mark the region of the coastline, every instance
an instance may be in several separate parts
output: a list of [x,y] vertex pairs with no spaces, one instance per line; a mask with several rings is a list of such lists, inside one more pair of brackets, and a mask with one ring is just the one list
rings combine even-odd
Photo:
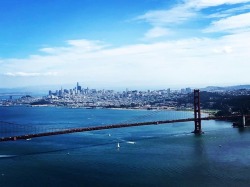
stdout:
[[[165,111],[176,111],[189,112],[193,112],[193,109],[189,108],[184,109],[186,108],[168,107],[146,107],[148,108],[142,107],[114,107],[100,106],[96,107],[84,106],[77,106],[79,105],[74,106],[70,106],[52,105],[48,104],[40,105],[21,104],[16,105],[0,105],[0,107],[18,107],[22,106],[31,107],[56,107],[61,108],[80,109],[89,109],[87,110],[99,109],[118,110],[129,110],[152,111],[160,111],[158,110]],[[219,110],[211,110],[207,109],[205,110],[201,110],[201,114],[207,114],[210,116],[214,116],[214,114]]]

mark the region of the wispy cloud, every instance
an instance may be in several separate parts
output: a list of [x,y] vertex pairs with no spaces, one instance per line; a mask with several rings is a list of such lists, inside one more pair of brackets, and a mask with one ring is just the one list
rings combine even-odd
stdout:
[[105,47],[107,47],[107,45],[100,41],[97,41],[82,39],[80,40],[70,40],[66,41],[67,46],[65,47],[49,47],[40,49],[41,52],[44,52],[50,54],[55,54],[62,53],[66,52],[66,53],[74,51],[72,52],[76,53],[75,52],[85,53],[87,52],[99,50]]
[[[107,84],[115,81],[123,84],[124,82],[147,86],[151,84],[156,86],[160,85],[167,86],[172,83],[179,84],[223,84],[227,81],[231,81],[244,83],[250,81],[248,74],[250,54],[250,43],[245,41],[250,37],[250,13],[246,11],[250,8],[247,4],[250,0],[185,0],[168,9],[156,10],[151,10],[142,15],[136,17],[135,20],[143,21],[152,27],[141,36],[148,42],[129,45],[121,45],[117,47],[98,41],[93,41],[84,39],[76,40],[67,40],[63,46],[52,46],[40,49],[41,55],[31,55],[27,58],[19,59],[1,59],[1,64],[0,75],[5,75],[4,78],[13,79],[23,82],[31,77],[36,77],[40,81],[57,83],[82,81],[87,84],[93,81],[99,81]],[[207,8],[219,6],[219,5],[237,5],[237,7],[233,6],[228,6],[226,9],[222,8],[220,12],[209,11]],[[172,37],[177,32],[183,28],[184,37]],[[187,36],[184,34],[194,25],[194,32]],[[220,33],[219,37],[210,37],[214,33]],[[191,22],[196,19],[203,23],[199,25],[195,22]],[[0,84],[4,84],[4,79],[0,79]]]
[[176,24],[181,23],[191,18],[196,16],[197,14],[184,4],[180,4],[168,10],[160,10],[150,11],[146,13],[143,15],[137,17],[136,20],[141,20],[150,23],[151,25],[158,26],[166,26],[170,24]]
[[222,47],[214,49],[214,52],[219,54],[222,53],[232,53],[233,51],[232,47],[230,46],[226,46]]
[[7,72],[9,73],[3,73],[3,75],[13,77],[32,77],[47,76],[56,76],[59,74],[56,72],[47,72],[43,73],[29,72],[13,72],[15,73],[11,72]]
[[250,11],[250,4],[246,4],[248,5],[242,5],[238,7],[228,9],[224,10],[214,13],[213,13],[209,15],[206,16],[209,18],[223,18],[232,16],[236,14],[236,15],[239,14],[245,13]]
[[[155,38],[153,36],[161,32],[156,32],[158,28],[168,30],[168,32],[177,33],[180,28],[183,28],[184,30],[191,29],[193,25],[192,22],[191,21],[199,20],[203,19],[204,23],[210,23],[212,24],[205,29],[200,27],[200,31],[213,32],[221,32],[230,31],[241,28],[248,27],[249,23],[249,16],[248,11],[250,7],[249,0],[187,0],[183,0],[171,8],[167,9],[149,11],[144,14],[139,16],[134,19],[136,20],[140,20],[150,24],[153,28],[145,33],[145,38]],[[205,9],[220,6],[224,4],[227,8],[217,12],[204,12]],[[236,5],[230,7],[226,5]],[[190,23],[188,27],[186,23]],[[196,22],[194,25],[197,25]],[[199,33],[202,34],[202,32]]]
[[[127,82],[132,84],[145,85],[166,86],[174,82],[177,84],[196,84],[225,83],[225,80],[232,80],[232,76],[235,82],[250,81],[249,77],[242,77],[241,74],[248,74],[249,65],[248,61],[250,57],[249,51],[250,45],[244,39],[250,37],[250,32],[241,35],[237,34],[215,39],[207,38],[199,38],[181,39],[169,41],[165,41],[148,44],[140,44],[116,47],[106,47],[99,50],[84,53],[74,52],[74,46],[67,46],[67,52],[62,51],[53,55],[49,54],[33,56],[27,59],[6,59],[4,68],[0,70],[0,74],[4,74],[8,77],[18,77],[18,80],[22,81],[26,78],[44,76],[38,81],[49,81],[54,83],[83,81],[87,84],[92,81],[96,81],[103,82],[103,84],[117,81],[121,83]],[[28,67],[35,67],[35,72],[29,72],[26,71]],[[226,67],[228,71],[220,71]],[[78,50],[85,50],[84,46]],[[49,80],[44,78],[49,76]],[[194,71],[197,73],[189,73]]]
[[155,27],[151,29],[145,33],[145,37],[146,39],[157,38],[169,35],[172,33],[169,31],[170,30],[165,28],[159,27]]
[[[246,3],[250,2],[250,0],[188,0],[184,1],[184,0],[180,2],[180,3],[169,9],[163,10],[159,10],[149,11],[146,13],[135,18],[135,20],[141,20],[150,23],[151,25],[158,26],[167,26],[170,24],[175,24],[182,23],[188,20],[197,16],[199,16],[199,11],[206,8],[218,6],[223,5],[229,5]],[[248,5],[243,4],[243,5],[237,8],[232,8],[231,12],[231,14],[233,10],[235,14],[235,12],[245,10],[249,8]],[[230,8],[228,11],[223,13],[226,15],[230,13]]]
[[250,13],[244,13],[246,14],[242,14],[225,18],[221,19],[217,21],[213,21],[209,27],[204,30],[206,32],[233,32],[241,30],[239,31],[241,32],[245,30],[249,30],[250,28]]
[[198,9],[203,9],[207,8],[212,7],[223,5],[228,5],[241,4],[250,2],[250,0],[188,0],[184,2],[187,7],[190,7]]

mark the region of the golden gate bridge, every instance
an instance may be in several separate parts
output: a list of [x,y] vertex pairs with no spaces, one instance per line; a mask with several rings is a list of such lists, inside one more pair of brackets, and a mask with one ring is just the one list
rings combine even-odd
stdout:
[[[111,124],[99,126],[83,127],[71,128],[58,130],[54,130],[50,132],[28,133],[22,135],[18,135],[2,137],[1,136],[0,141],[14,141],[23,139],[27,139],[39,137],[58,135],[74,133],[80,132],[95,131],[109,129],[124,128],[140,126],[154,125],[173,124],[171,123],[187,122],[194,121],[194,129],[193,133],[196,134],[201,134],[203,133],[201,125],[201,121],[210,120],[229,120],[238,118],[243,120],[242,121],[243,127],[245,124],[245,119],[246,117],[250,117],[250,115],[243,115],[239,114],[224,116],[215,116],[201,117],[200,98],[200,94],[199,90],[194,90],[194,117],[192,118],[188,117],[188,118],[177,119],[165,120],[158,120],[142,122],[127,123]],[[11,126],[11,123],[7,123],[10,124]]]

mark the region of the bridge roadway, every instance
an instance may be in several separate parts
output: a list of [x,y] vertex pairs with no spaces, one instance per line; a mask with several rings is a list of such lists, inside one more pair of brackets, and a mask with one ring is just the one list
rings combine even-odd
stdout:
[[[92,131],[108,129],[120,128],[131,127],[139,126],[154,125],[166,124],[173,123],[183,122],[194,121],[194,118],[188,118],[184,119],[166,120],[159,121],[141,122],[137,123],[123,124],[114,124],[102,126],[85,127],[79,128],[65,129],[57,131],[51,132],[47,132],[34,134],[18,135],[19,136],[4,137],[0,138],[0,140],[1,142],[6,141],[14,141],[24,139],[34,138],[39,137],[57,135],[66,134],[80,132]],[[232,115],[234,116],[230,116],[210,117],[202,117],[201,120],[222,120],[235,118],[242,117],[242,115]]]

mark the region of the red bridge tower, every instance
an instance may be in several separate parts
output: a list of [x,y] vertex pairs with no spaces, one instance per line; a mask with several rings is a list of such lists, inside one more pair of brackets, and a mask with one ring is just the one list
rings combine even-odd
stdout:
[[200,105],[200,93],[199,89],[195,89],[194,92],[194,120],[195,128],[193,132],[193,133],[197,134],[201,134],[202,133],[201,126],[201,120]]

